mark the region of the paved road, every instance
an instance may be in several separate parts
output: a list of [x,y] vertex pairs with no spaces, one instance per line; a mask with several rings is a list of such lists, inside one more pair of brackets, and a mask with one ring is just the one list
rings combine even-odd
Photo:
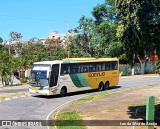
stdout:
[[[46,120],[46,119],[50,112],[51,112],[58,107],[70,101],[72,101],[82,97],[86,96],[90,94],[94,94],[97,92],[83,92],[79,94],[75,93],[76,94],[70,94],[69,96],[65,97],[54,96],[48,97],[38,96],[40,97],[33,97],[29,96],[24,98],[20,98],[8,101],[1,102],[0,105],[0,120]],[[125,77],[120,79],[119,88],[124,88],[140,86],[151,85],[156,84],[160,84],[160,77],[154,76],[135,76],[133,77]],[[25,129],[31,129],[30,127],[26,127],[26,128],[23,127]],[[42,129],[47,129],[47,127],[42,127]],[[6,128],[1,128],[4,129],[8,129]]]
[[[12,88],[5,90],[0,90],[0,93],[15,93],[24,92],[28,92],[28,90],[29,92],[28,87],[26,87],[22,89],[20,88],[15,89],[13,88],[12,90]],[[19,87],[20,87],[20,86],[19,85]],[[7,88],[8,88],[8,87],[7,86]]]
[[121,88],[126,88],[130,87],[141,86],[149,85],[160,84],[160,77],[158,76],[144,76],[138,75],[140,76],[130,76],[121,78],[119,82],[119,85],[123,87]]

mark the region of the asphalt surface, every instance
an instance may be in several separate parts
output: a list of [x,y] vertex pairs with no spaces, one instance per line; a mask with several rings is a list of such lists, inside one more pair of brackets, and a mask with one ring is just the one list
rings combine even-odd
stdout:
[[[95,91],[88,91],[86,92],[82,92],[78,93],[70,94],[66,97],[59,97],[58,95],[47,97],[42,96],[32,97],[29,95],[25,97],[21,98],[19,98],[7,101],[4,101],[0,103],[0,120],[41,120],[46,120],[48,116],[52,111],[56,109],[62,105],[67,103],[78,99],[82,97],[84,97],[88,95],[98,93]],[[143,86],[152,85],[156,84],[160,84],[160,77],[158,76],[131,76],[129,77],[124,77],[120,78],[120,80],[119,85],[115,88],[110,89],[112,90],[116,90],[120,88],[125,88]],[[22,86],[25,88],[21,89],[17,88],[18,89],[11,88],[13,89],[8,89],[0,90],[0,93],[3,93],[2,92],[7,94],[13,92],[23,92],[28,93],[28,86]],[[5,126],[0,128],[5,129],[29,129],[37,129],[37,127],[10,127]],[[44,127],[38,127],[40,129],[47,129],[47,126],[42,126]],[[1,121],[0,121],[0,125],[1,125]]]

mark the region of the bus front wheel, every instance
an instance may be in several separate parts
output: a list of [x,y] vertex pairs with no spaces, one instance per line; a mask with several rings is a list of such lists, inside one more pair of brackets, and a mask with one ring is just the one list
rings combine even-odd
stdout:
[[60,92],[60,96],[63,97],[65,97],[67,93],[67,88],[66,87],[62,87]]

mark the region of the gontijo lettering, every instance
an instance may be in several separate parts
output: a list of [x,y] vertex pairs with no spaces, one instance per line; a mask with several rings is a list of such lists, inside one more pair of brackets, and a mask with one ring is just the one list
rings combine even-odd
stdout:
[[105,72],[100,72],[96,73],[90,73],[89,72],[88,77],[96,77],[101,76],[105,76]]

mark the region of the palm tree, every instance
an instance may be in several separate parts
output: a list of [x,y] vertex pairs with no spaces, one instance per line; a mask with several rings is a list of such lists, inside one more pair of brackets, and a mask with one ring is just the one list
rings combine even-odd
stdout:
[[24,56],[20,56],[16,57],[16,62],[15,60],[16,65],[16,69],[17,68],[19,72],[19,77],[21,77],[19,78],[24,77],[24,70],[28,69],[29,67],[30,69],[31,64],[31,60],[29,56],[25,55]]
[[2,84],[5,85],[9,84],[9,79],[13,73],[14,67],[13,57],[10,55],[9,55],[8,51],[4,50],[0,50],[0,75],[2,79]]

